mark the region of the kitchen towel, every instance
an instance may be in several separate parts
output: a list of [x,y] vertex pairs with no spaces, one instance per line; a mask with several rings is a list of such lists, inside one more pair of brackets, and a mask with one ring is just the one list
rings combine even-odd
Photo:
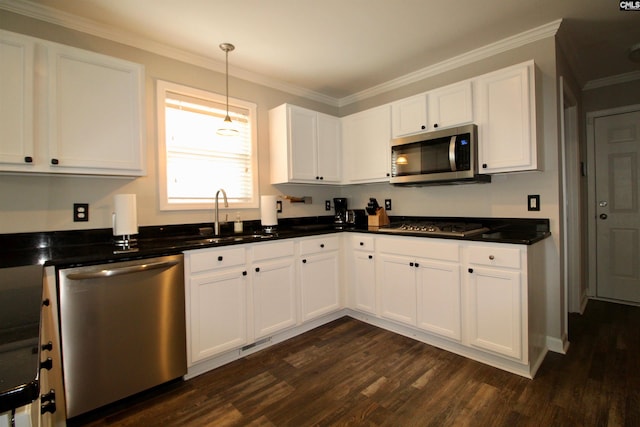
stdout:
[[113,236],[133,235],[138,233],[137,214],[136,194],[115,194],[114,199],[113,226]]
[[274,226],[278,224],[277,217],[277,196],[273,195],[262,195],[261,198],[261,204],[260,208],[261,212],[261,226]]

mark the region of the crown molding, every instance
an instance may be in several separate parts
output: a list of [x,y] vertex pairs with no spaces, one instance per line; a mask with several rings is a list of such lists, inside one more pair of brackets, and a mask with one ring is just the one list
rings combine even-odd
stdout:
[[[229,75],[251,82],[336,107],[340,107],[375,96],[436,75],[542,39],[556,35],[562,20],[557,20],[468,52],[384,83],[342,98],[335,98],[304,88],[235,67],[229,67]],[[122,31],[117,31],[102,24],[26,0],[0,0],[0,8],[15,13],[46,22],[130,46],[205,68],[224,73],[224,63],[205,56],[182,50]]]
[[613,85],[631,82],[636,80],[640,80],[640,71],[635,71],[608,77],[588,81],[583,87],[583,91],[585,91]]
[[349,96],[340,99],[340,106],[344,106],[354,102],[375,96],[442,73],[495,55],[545,38],[554,36],[557,32],[562,20],[560,19],[549,23],[465,53],[400,77]]

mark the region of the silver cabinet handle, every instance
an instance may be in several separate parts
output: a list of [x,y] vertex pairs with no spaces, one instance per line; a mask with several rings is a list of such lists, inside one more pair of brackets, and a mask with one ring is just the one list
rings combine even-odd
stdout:
[[120,275],[129,274],[151,270],[167,268],[177,265],[179,261],[160,261],[158,262],[148,263],[110,269],[97,270],[84,272],[72,273],[67,276],[68,279],[73,280],[93,279],[98,278],[111,277]]
[[451,171],[456,171],[456,154],[455,150],[456,146],[456,136],[452,136],[450,140],[449,147],[449,159]]

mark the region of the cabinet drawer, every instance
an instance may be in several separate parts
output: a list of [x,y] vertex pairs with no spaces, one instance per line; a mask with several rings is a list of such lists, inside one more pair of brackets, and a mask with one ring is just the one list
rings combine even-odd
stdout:
[[392,238],[380,239],[378,243],[378,249],[382,252],[419,258],[424,258],[447,261],[458,262],[460,258],[459,244],[455,242],[445,241],[431,238],[415,237],[398,237]]
[[339,248],[339,241],[337,236],[324,236],[322,237],[305,239],[300,242],[300,254],[303,255],[314,253],[327,251],[338,250]]
[[374,249],[374,240],[373,236],[361,235],[351,236],[351,245],[352,249],[356,250],[373,251]]
[[246,259],[244,246],[239,246],[234,248],[218,249],[205,249],[190,251],[186,252],[190,259],[190,272],[193,273],[209,270],[241,265],[245,264]]
[[517,248],[506,248],[482,246],[472,246],[468,248],[468,261],[472,264],[520,269],[521,267],[521,250]]
[[294,256],[294,244],[292,240],[285,241],[279,242],[259,243],[254,245],[252,249],[253,251],[253,261],[260,261],[260,260],[277,258],[290,256]]

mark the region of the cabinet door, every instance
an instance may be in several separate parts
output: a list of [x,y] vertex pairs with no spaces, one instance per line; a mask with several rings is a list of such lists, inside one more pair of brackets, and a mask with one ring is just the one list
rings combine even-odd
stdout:
[[34,94],[33,90],[34,82],[34,42],[27,38],[5,32],[0,31],[0,168],[5,164],[18,165],[27,167],[33,164],[34,156],[33,127]]
[[510,68],[478,78],[476,82],[478,99],[477,110],[478,115],[479,159],[480,168],[483,173],[490,173],[529,170],[537,169],[537,155],[535,129],[535,97],[533,71],[533,64]]
[[304,181],[315,182],[318,175],[317,164],[317,113],[313,111],[289,105],[287,108],[289,116],[289,141],[291,154],[290,163],[291,179],[295,181]]
[[344,117],[342,122],[343,133],[344,168],[345,180],[350,183],[381,182],[389,181],[390,171],[390,150],[391,128],[391,117],[390,104],[375,108]]
[[296,308],[294,262],[293,258],[261,261],[254,264],[252,270],[253,301],[254,313],[254,331],[256,339],[265,336],[269,335],[288,327],[296,324]]
[[441,262],[430,260],[418,260],[417,279],[418,320],[417,325],[423,329],[459,341],[461,337],[460,265],[456,263]]
[[427,98],[427,94],[420,94],[392,103],[391,107],[392,111],[392,135],[394,138],[426,131],[428,125]]
[[354,251],[353,257],[352,270],[352,286],[354,286],[354,308],[361,311],[376,314],[376,281],[374,256],[372,252]]
[[50,161],[53,169],[72,173],[74,168],[87,168],[102,174],[119,174],[123,171],[132,175],[141,175],[145,174],[143,126],[145,119],[142,109],[144,83],[142,66],[114,58],[60,45],[50,45],[49,50],[49,133]]
[[467,294],[468,302],[467,308],[468,320],[467,324],[469,345],[518,359],[523,358],[522,341],[522,306],[523,302],[521,273],[517,271],[474,266],[468,273],[468,290]]
[[380,279],[380,287],[381,291],[380,298],[381,315],[387,318],[415,326],[416,322],[416,274],[415,263],[410,258],[383,254],[378,256],[377,260],[378,276]]
[[300,284],[302,315],[302,320],[307,321],[338,309],[340,308],[339,295],[339,260],[337,251],[333,251],[326,253],[322,253],[304,256],[300,261]]
[[342,165],[341,122],[339,118],[334,117],[324,114],[318,113],[317,130],[318,139],[317,144],[317,172],[321,182],[334,183],[340,183],[342,175]]
[[235,269],[222,272],[212,272],[190,278],[190,327],[191,337],[190,360],[191,364],[231,349],[238,348],[247,343],[246,304],[246,273],[241,269]]
[[473,116],[472,91],[471,80],[441,88],[428,93],[429,103],[429,130],[455,126],[473,122]]

